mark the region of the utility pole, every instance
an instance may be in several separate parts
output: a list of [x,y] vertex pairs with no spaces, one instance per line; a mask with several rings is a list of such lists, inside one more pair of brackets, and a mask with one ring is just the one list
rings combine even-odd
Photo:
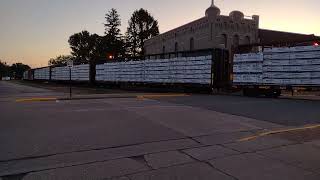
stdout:
[[70,60],[67,62],[67,66],[69,67],[69,98],[71,101],[72,97],[72,74],[73,62],[74,61]]

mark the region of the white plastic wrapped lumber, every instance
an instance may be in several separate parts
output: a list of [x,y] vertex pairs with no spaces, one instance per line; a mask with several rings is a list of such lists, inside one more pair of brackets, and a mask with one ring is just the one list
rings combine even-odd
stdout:
[[261,74],[263,70],[263,66],[262,63],[242,63],[240,64],[234,64],[233,68],[233,72],[238,73],[243,73],[245,72],[250,73],[250,72],[254,73],[261,72]]
[[39,80],[49,80],[50,76],[50,68],[48,67],[45,68],[37,69],[34,71],[34,79]]
[[262,62],[263,60],[263,53],[250,53],[246,54],[235,54],[234,57],[234,63],[241,62]]
[[263,69],[264,72],[270,71],[273,72],[283,72],[287,71],[294,72],[320,72],[320,65],[301,65],[299,66],[264,66]]
[[265,59],[263,63],[265,65],[291,65],[291,60],[287,59],[289,60],[271,60]]
[[313,59],[320,58],[320,51],[312,51],[310,52],[294,52],[290,54],[290,59]]
[[265,54],[264,57],[265,60],[270,60],[268,59],[273,60],[289,60],[291,57],[291,53],[280,53],[276,54]]
[[[212,56],[203,56],[199,57],[178,58],[170,59],[164,59],[136,61],[123,62],[107,63],[104,66],[104,72],[99,72],[100,70],[103,71],[103,67],[97,67],[97,79],[102,80],[108,81],[129,82],[149,82],[164,83],[185,82],[189,82],[210,83],[211,79],[211,70]],[[191,79],[184,79],[189,78]]]
[[262,83],[262,74],[234,74],[233,81],[235,83]]
[[291,47],[290,50],[292,52],[301,52],[316,51],[320,51],[320,46],[299,46],[295,47]]
[[[281,78],[289,78],[293,79],[302,78],[308,78],[312,77],[312,73],[310,72],[302,72],[298,73],[286,72],[267,72],[263,74],[263,77],[268,79]],[[314,74],[316,78],[316,76],[318,74]]]
[[280,53],[291,52],[291,49],[288,47],[281,47],[277,48],[265,48],[264,51],[266,53]]

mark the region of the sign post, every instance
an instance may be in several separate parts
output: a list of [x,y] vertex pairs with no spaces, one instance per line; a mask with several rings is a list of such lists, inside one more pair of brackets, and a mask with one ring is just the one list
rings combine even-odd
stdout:
[[72,97],[72,72],[73,64],[73,60],[69,60],[68,62],[67,60],[67,65],[69,68],[69,98],[71,101]]

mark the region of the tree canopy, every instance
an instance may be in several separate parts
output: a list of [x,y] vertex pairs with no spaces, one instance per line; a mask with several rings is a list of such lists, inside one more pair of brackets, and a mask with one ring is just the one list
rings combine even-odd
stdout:
[[23,77],[24,72],[32,68],[29,68],[31,67],[22,63],[15,63],[14,65],[13,63],[11,67],[10,67],[12,74],[13,72],[13,77],[18,79],[22,79]]
[[55,58],[51,58],[49,61],[48,65],[51,66],[60,66],[67,65],[67,62],[70,60],[74,60],[74,57],[70,55],[60,55]]
[[10,71],[10,66],[8,66],[4,61],[3,63],[0,59],[0,77],[2,77],[11,76]]
[[86,63],[90,61],[90,59],[94,58],[96,53],[97,45],[96,39],[97,37],[96,35],[92,35],[87,31],[81,31],[83,32],[72,34],[74,35],[70,36],[69,41],[70,47],[72,51],[71,54],[75,57],[76,61],[78,61],[81,63]]
[[105,15],[106,23],[104,24],[105,28],[105,34],[108,35],[109,35],[115,39],[120,39],[121,37],[121,29],[120,31],[121,21],[120,16],[117,11],[117,10],[113,8]]
[[31,68],[27,65],[21,63],[17,63],[13,64],[10,66],[8,65],[4,62],[0,60],[0,77],[13,77],[19,79],[21,79],[23,77],[23,73],[28,70]]
[[106,23],[104,24],[105,28],[105,35],[107,35],[103,38],[107,41],[104,41],[104,45],[108,47],[106,53],[116,58],[125,56],[125,44],[124,39],[122,36],[120,28],[121,24],[121,21],[120,16],[118,13],[116,9],[113,8],[105,15]]
[[158,21],[146,10],[141,8],[140,10],[136,10],[133,14],[129,21],[129,26],[128,26],[126,35],[127,37],[127,41],[129,48],[130,54],[134,56],[139,55],[141,56],[144,55],[144,41],[154,36],[159,35],[159,30]]
[[91,34],[87,31],[82,31],[82,32],[74,34],[69,38],[69,42],[71,50],[72,50],[71,54],[74,56],[74,60],[78,63],[87,63],[91,61],[97,61],[101,59],[105,59],[108,58],[108,54],[118,57],[122,54],[124,54],[124,52],[122,48],[124,46],[122,41],[118,40],[114,41],[114,40],[115,39],[108,35],[104,36],[100,36],[96,34]]
[[104,25],[105,31],[105,36],[100,36],[97,34],[91,34],[85,30],[71,35],[68,41],[71,49],[71,56],[59,56],[48,61],[49,65],[64,65],[68,59],[73,59],[76,64],[103,61],[107,60],[111,57],[116,59],[119,58],[123,58],[131,56],[144,56],[144,41],[159,34],[159,30],[158,21],[146,10],[141,8],[133,13],[128,23],[128,27],[124,37],[120,31],[121,23],[120,16],[115,8],[113,8],[105,14],[105,21]]

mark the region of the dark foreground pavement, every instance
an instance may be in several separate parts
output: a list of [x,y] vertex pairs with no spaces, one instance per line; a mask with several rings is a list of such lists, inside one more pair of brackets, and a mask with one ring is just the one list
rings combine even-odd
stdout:
[[[290,134],[278,134],[253,138],[247,141],[238,140],[262,132],[278,129],[288,128],[287,124],[294,125],[298,123],[283,123],[288,121],[297,122],[301,125],[309,123],[304,116],[316,123],[319,118],[318,108],[306,109],[311,106],[309,101],[296,101],[248,98],[221,96],[194,96],[147,99],[127,98],[116,98],[89,100],[37,102],[15,102],[16,99],[27,97],[53,97],[61,95],[53,91],[28,87],[0,81],[0,179],[7,180],[62,179],[60,180],[99,179],[145,180],[229,180],[233,179],[248,180],[320,180],[320,138],[315,131],[314,137],[306,139],[296,138],[291,138]],[[280,108],[277,112],[276,107]]]
[[187,97],[183,97],[163,98],[162,100],[167,102],[201,108],[225,113],[237,115],[270,122],[284,125],[293,126],[299,126],[307,124],[315,124],[320,123],[320,101],[316,100],[287,99],[256,98],[252,98],[237,96],[216,96],[198,95],[191,98]]

